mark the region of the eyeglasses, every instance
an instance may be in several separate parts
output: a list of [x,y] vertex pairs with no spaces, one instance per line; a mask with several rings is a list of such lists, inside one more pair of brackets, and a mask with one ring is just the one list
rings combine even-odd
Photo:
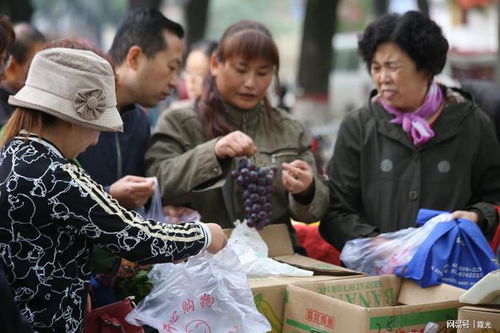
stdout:
[[0,59],[0,75],[3,74],[3,73],[9,64],[10,62],[11,57],[9,53],[8,52],[4,52]]

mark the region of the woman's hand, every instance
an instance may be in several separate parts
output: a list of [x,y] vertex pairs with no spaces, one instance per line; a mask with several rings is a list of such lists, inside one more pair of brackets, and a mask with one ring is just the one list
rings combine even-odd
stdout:
[[301,193],[305,191],[310,187],[312,183],[314,178],[311,166],[307,162],[300,160],[295,160],[290,163],[283,163],[282,166],[283,167],[282,178],[283,186],[292,194],[297,194]]
[[253,141],[249,136],[244,133],[240,131],[234,131],[221,138],[216,142],[215,149],[215,153],[218,158],[222,159],[228,157],[232,158],[234,157],[249,156],[253,155],[258,152],[258,150]]
[[479,216],[476,212],[472,211],[468,211],[458,210],[452,213],[451,216],[454,219],[466,219],[476,223],[476,225],[479,221]]
[[154,193],[156,185],[154,178],[150,178],[128,175],[118,180],[111,185],[109,189],[109,194],[120,203],[120,205],[128,209],[135,209],[144,205],[152,194]]
[[207,251],[213,254],[217,253],[218,252],[226,246],[227,242],[227,238],[224,232],[220,226],[220,225],[213,223],[206,223],[205,225],[209,228],[212,237],[210,245],[206,248]]

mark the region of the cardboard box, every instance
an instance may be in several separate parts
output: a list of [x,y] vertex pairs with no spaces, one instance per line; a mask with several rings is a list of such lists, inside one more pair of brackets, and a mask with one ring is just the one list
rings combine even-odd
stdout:
[[[339,279],[352,278],[349,276],[327,276],[317,275],[319,276],[303,277],[269,276],[270,277],[256,278],[249,279],[249,283],[252,291],[257,309],[267,318],[272,327],[272,333],[282,333],[283,318],[285,303],[285,298],[287,285],[293,283],[316,282],[335,279]],[[355,275],[354,277],[361,277],[361,275]]]
[[490,305],[486,306],[466,306],[459,308],[458,315],[458,320],[454,322],[450,322],[447,326],[453,326],[458,329],[457,332],[460,333],[500,333],[500,306]]
[[[286,286],[291,283],[307,282],[314,281],[320,281],[345,278],[355,276],[363,276],[362,273],[338,266],[323,262],[294,253],[292,244],[286,224],[273,224],[266,227],[259,233],[268,246],[268,256],[278,261],[285,263],[304,269],[313,271],[315,275],[310,277],[271,276],[267,277],[249,279],[249,283],[252,290],[257,308],[269,321],[272,327],[272,333],[280,333],[282,325],[285,300]],[[225,233],[229,237],[231,233],[232,229],[224,229]]]
[[428,288],[421,288],[411,280],[401,279],[393,275],[362,277],[354,279],[346,279],[296,284],[287,286],[287,295],[285,307],[283,332],[338,332],[342,333],[390,332],[408,333],[412,332],[423,332],[424,328],[428,322],[435,322],[440,324],[440,332],[456,332],[446,329],[447,320],[456,320],[459,304],[458,300],[464,290],[445,284]]

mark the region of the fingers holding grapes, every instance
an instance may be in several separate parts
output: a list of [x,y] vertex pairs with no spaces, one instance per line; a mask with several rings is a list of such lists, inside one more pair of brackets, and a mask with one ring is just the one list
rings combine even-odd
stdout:
[[282,166],[283,169],[282,174],[282,181],[283,185],[290,193],[294,194],[298,194],[303,192],[307,190],[311,185],[313,181],[313,174],[311,166],[307,162],[300,160],[295,160],[290,163],[283,163]]
[[249,156],[253,155],[258,152],[258,150],[253,141],[249,136],[244,133],[240,131],[233,131],[218,140],[215,145],[215,153],[218,158]]

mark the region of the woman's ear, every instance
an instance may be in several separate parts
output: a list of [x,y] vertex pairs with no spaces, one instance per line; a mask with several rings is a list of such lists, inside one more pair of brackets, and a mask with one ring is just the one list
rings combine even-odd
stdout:
[[213,53],[210,58],[210,74],[213,76],[217,76],[219,67],[221,65],[217,59],[216,55],[217,54]]
[[11,55],[9,62],[8,60],[8,64],[5,69],[5,72],[10,74],[11,77],[17,75],[19,71],[24,70],[23,65],[22,65],[12,56]]

